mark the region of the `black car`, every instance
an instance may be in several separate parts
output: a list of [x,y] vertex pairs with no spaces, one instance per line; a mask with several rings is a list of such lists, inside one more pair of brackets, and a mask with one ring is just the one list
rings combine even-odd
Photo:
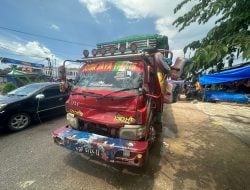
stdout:
[[0,124],[7,127],[13,131],[18,131],[23,129],[30,125],[31,121],[35,119],[41,119],[49,116],[56,115],[61,113],[65,113],[65,103],[68,98],[68,92],[60,93],[60,83],[45,82],[47,83],[37,83],[29,84],[14,90],[5,95],[0,95]]

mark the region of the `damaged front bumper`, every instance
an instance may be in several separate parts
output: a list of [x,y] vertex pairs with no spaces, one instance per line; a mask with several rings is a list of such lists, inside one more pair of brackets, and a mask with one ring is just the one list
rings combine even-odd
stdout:
[[134,141],[116,138],[112,138],[86,132],[75,130],[68,126],[59,128],[52,132],[52,135],[55,143],[68,149],[89,155],[103,160],[108,162],[128,165],[135,166],[142,166],[147,158],[148,154],[148,141]]

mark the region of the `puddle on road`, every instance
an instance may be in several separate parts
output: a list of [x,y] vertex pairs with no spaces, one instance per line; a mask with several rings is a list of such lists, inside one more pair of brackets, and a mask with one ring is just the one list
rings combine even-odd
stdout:
[[165,141],[163,140],[166,138],[176,138],[177,136],[177,129],[173,128],[174,129],[171,129],[167,127],[163,127],[162,130],[161,136],[162,140],[162,143],[160,147],[160,155],[163,156],[167,156],[165,155],[169,154],[170,150],[169,149],[169,143],[168,143]]
[[177,136],[175,132],[167,127],[163,127],[162,130],[160,137],[161,138],[160,142],[161,141],[158,146],[159,146],[159,152],[161,156],[166,156],[169,152],[169,144],[165,141],[163,140],[166,138],[176,138]]
[[169,148],[169,144],[165,142],[163,142],[160,148],[160,155],[162,156],[166,156],[168,152]]

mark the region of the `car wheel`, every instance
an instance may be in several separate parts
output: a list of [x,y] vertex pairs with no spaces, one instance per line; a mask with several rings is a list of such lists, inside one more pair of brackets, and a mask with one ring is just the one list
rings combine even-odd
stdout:
[[29,126],[29,125],[31,121],[31,119],[29,115],[25,113],[17,113],[19,114],[12,115],[9,120],[8,123],[8,128],[13,131],[18,131],[23,129]]

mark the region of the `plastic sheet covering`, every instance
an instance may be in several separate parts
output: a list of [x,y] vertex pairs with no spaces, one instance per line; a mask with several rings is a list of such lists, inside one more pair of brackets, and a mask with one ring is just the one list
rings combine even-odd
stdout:
[[247,66],[239,68],[232,69],[217,73],[214,74],[201,76],[199,79],[200,84],[204,85],[209,84],[215,84],[228,82],[235,81],[239,80],[246,79],[250,78],[250,65]]
[[243,103],[247,103],[249,102],[249,98],[248,97],[246,94],[230,92],[213,91],[206,91],[205,94],[205,101],[215,101],[232,102]]

